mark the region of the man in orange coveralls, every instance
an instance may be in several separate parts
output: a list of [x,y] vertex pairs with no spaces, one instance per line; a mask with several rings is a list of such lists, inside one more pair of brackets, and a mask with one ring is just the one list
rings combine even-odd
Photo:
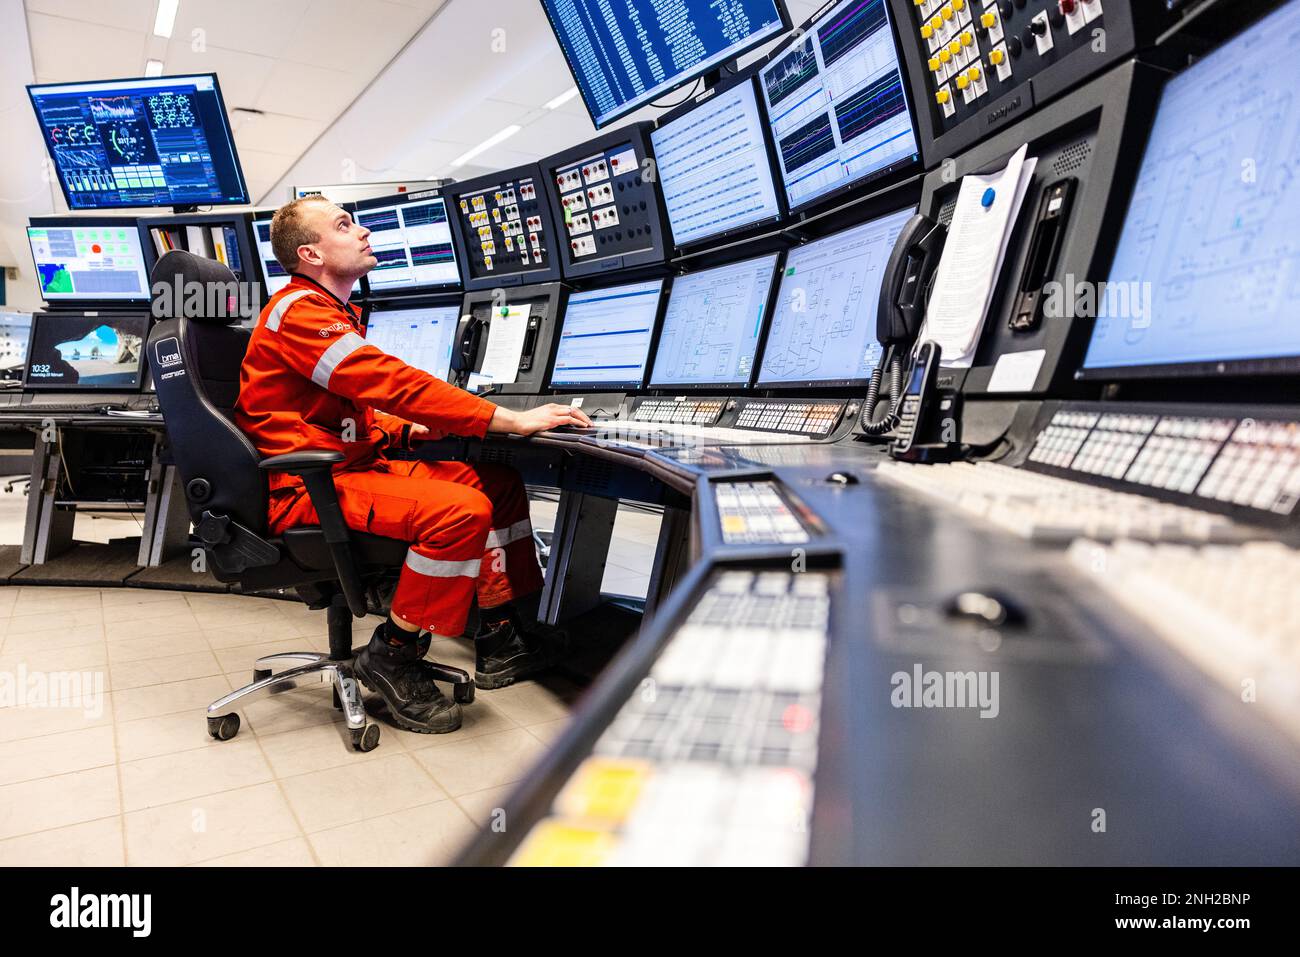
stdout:
[[[452,731],[461,726],[460,706],[441,694],[420,661],[429,643],[418,641],[421,630],[454,637],[463,632],[471,602],[477,597],[482,625],[476,637],[476,686],[498,688],[553,664],[563,652],[564,635],[536,623],[524,624],[512,603],[542,586],[531,533],[528,500],[519,475],[505,466],[387,460],[384,450],[409,449],[413,441],[450,434],[481,437],[488,431],[526,435],[563,425],[590,425],[582,411],[553,403],[521,413],[499,408],[386,354],[362,337],[358,314],[346,301],[356,280],[377,265],[365,229],[325,198],[313,195],[279,208],[270,226],[274,257],[294,277],[263,309],[243,361],[235,421],[265,457],[306,449],[332,449],[346,455],[333,469],[342,510],[349,527],[411,542],[388,617],[355,661],[359,679],[382,695],[397,723],[424,734]],[[268,518],[272,533],[318,521],[300,478],[276,474],[271,480]]]

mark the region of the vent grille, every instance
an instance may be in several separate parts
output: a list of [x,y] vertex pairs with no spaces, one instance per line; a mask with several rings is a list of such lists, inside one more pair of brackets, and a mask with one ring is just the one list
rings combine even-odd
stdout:
[[1086,140],[1081,140],[1063,149],[1054,161],[1052,167],[1055,174],[1062,175],[1079,169],[1086,163],[1090,155],[1092,147],[1090,142]]
[[577,491],[596,493],[608,490],[613,477],[613,466],[607,462],[588,458],[584,456],[577,461],[574,477]]

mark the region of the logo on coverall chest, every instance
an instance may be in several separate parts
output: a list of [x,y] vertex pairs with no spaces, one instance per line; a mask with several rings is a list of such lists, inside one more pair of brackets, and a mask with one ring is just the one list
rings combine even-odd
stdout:
[[353,327],[350,323],[341,320],[322,328],[317,333],[322,337],[327,337],[336,332],[342,332],[351,331]]

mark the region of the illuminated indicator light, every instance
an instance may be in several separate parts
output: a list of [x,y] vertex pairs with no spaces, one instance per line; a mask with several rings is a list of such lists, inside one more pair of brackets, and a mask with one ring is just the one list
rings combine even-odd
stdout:
[[938,56],[943,63],[947,63],[951,58],[951,53],[947,47],[945,47],[939,51]]
[[1005,54],[1002,50],[998,49],[990,53],[989,58],[991,63],[996,66],[1002,64],[1005,58]]
[[984,12],[980,18],[981,25],[986,28],[992,28],[997,22],[996,14],[992,12]]
[[958,77],[956,82],[959,90],[964,90],[969,86],[970,82],[969,75],[963,74]]
[[962,46],[970,46],[973,42],[973,34],[969,31],[963,31],[960,38]]
[[939,104],[942,105],[946,104],[950,98],[950,92],[945,88],[936,92],[936,99]]
[[968,72],[971,81],[974,82],[980,80],[981,72],[978,66],[972,66]]
[[934,28],[927,22],[921,26],[920,31],[922,38],[928,40],[933,36]]
[[941,67],[941,60],[937,57],[931,57],[928,61],[928,66],[931,71],[938,71]]
[[951,4],[944,6],[941,10],[941,16],[944,21],[952,20],[954,13]]
[[807,707],[796,703],[788,705],[782,713],[782,723],[785,730],[795,734],[807,732],[813,726],[813,714]]

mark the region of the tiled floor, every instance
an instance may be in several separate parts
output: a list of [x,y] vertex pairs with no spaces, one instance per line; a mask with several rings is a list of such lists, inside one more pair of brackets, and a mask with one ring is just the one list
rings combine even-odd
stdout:
[[[207,736],[202,710],[210,700],[248,681],[255,657],[283,649],[325,648],[323,615],[295,604],[241,596],[184,594],[140,589],[83,589],[0,586],[0,865],[359,864],[436,864],[448,862],[493,812],[565,723],[579,688],[556,676],[478,695],[459,731],[448,735],[417,735],[384,724],[380,748],[367,755],[352,751],[326,685],[291,692],[247,707],[238,737],[219,743]],[[644,595],[659,516],[621,511],[604,586],[609,592]],[[78,519],[78,538],[103,540],[131,532],[131,521]],[[430,657],[473,669],[472,647],[459,639],[436,639]],[[15,525],[16,497],[0,495],[0,540],[15,542]],[[40,701],[37,683],[57,672],[80,678]],[[356,622],[358,641],[368,637],[378,619]],[[536,524],[549,525],[547,502],[536,503]]]

